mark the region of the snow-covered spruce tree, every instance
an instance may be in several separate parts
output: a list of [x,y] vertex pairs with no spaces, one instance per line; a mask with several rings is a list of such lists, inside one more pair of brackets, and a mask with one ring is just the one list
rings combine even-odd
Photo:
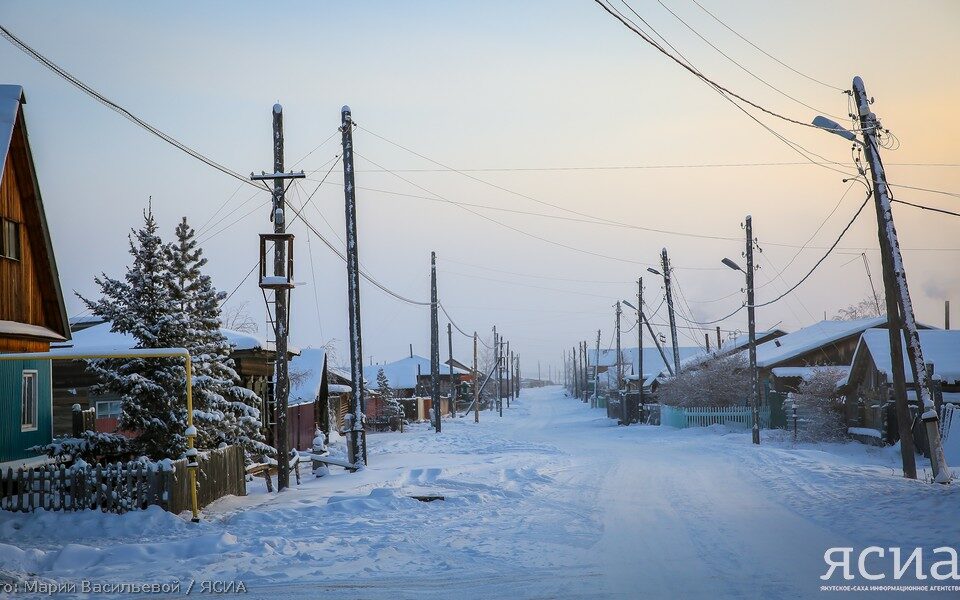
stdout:
[[232,348],[221,330],[221,310],[219,306],[225,295],[215,289],[209,276],[202,272],[207,262],[196,242],[195,233],[184,217],[176,228],[176,241],[166,247],[170,272],[169,283],[171,296],[186,321],[183,344],[190,352],[193,362],[193,420],[198,430],[197,445],[201,448],[214,448],[228,444],[237,444],[243,447],[248,458],[274,454],[274,450],[264,442],[260,412],[261,400],[254,392],[241,386],[231,355]]
[[403,416],[403,411],[402,407],[389,383],[388,379],[382,368],[379,368],[377,376],[377,393],[383,399],[386,406],[386,416]]
[[[94,279],[101,292],[100,300],[81,299],[94,314],[110,322],[112,331],[131,335],[140,349],[179,347],[184,345],[185,320],[171,293],[167,255],[152,212],[149,208],[144,214],[144,225],[129,237],[129,251],[133,259],[123,279],[115,279],[102,274]],[[185,399],[185,368],[182,359],[136,358],[88,361],[88,368],[97,375],[100,383],[92,388],[94,393],[112,392],[120,397],[122,410],[119,422],[119,429],[137,433],[133,443],[135,451],[152,459],[180,458],[186,449],[186,440],[183,434],[186,420]]]
[[749,404],[751,391],[750,373],[746,358],[740,353],[703,362],[694,368],[683,371],[680,376],[668,379],[662,383],[657,392],[657,398],[660,403],[673,406],[691,407],[695,406],[712,407],[744,406]]
[[837,384],[844,375],[844,371],[834,368],[822,367],[814,369],[810,377],[802,382],[793,396],[798,408],[798,416],[802,419],[803,427],[799,429],[799,437],[804,441],[838,441],[846,438],[844,404],[841,398],[837,396],[836,389]]

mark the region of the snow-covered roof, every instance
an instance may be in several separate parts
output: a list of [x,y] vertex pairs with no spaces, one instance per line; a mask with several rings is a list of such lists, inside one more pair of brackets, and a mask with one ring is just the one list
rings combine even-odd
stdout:
[[868,329],[886,324],[886,316],[861,319],[844,321],[836,320],[825,320],[803,328],[757,346],[757,365],[761,368],[768,368],[819,348],[857,334]]
[[[126,350],[136,347],[136,341],[132,336],[117,332],[111,331],[111,323],[104,322],[75,332],[70,341],[52,344],[53,348],[84,348],[88,350],[106,351],[113,350]],[[221,332],[226,338],[234,350],[256,350],[275,351],[275,346],[254,335],[221,328]],[[289,351],[295,353],[300,350],[291,347]]]
[[828,370],[836,372],[841,375],[840,380],[845,382],[850,370],[850,366],[830,366],[794,367],[776,367],[772,369],[773,375],[779,378],[800,378],[805,381],[809,381],[819,370]]
[[58,342],[66,341],[63,336],[45,327],[6,320],[0,320],[0,334],[18,337],[38,338]]
[[[379,370],[382,368],[392,389],[414,389],[417,383],[418,367],[421,376],[429,375],[431,371],[431,360],[418,355],[414,355],[394,362],[377,365],[369,365],[364,367],[364,378],[375,387]],[[440,370],[440,376],[447,376],[450,372],[450,366],[441,363]],[[453,374],[468,374],[468,372],[453,366]]]
[[314,402],[319,395],[322,380],[324,360],[326,353],[324,348],[306,348],[301,350],[300,355],[292,358],[289,363],[289,371],[291,375],[291,383],[289,393],[289,405],[296,405]]
[[[920,341],[924,359],[928,363],[934,363],[934,372],[946,383],[954,383],[960,381],[960,330],[919,330]],[[878,370],[886,374],[888,381],[892,381],[892,364],[890,354],[889,334],[887,329],[870,329],[863,333],[854,355],[854,363],[864,348],[868,349]],[[901,341],[903,346],[904,370],[907,383],[914,383],[908,360],[906,347],[901,334]]]
[[[643,350],[643,369],[645,373],[658,373],[665,368],[665,364],[656,346],[650,347],[645,346]],[[636,373],[639,369],[639,357],[638,348],[632,347],[622,349],[624,369],[626,374]],[[612,367],[617,364],[616,349],[601,349],[599,367]],[[681,363],[692,357],[703,353],[702,349],[695,347],[678,347]],[[587,358],[589,366],[593,366],[596,360],[596,349],[588,350]],[[664,352],[672,362],[672,347],[663,346]]]

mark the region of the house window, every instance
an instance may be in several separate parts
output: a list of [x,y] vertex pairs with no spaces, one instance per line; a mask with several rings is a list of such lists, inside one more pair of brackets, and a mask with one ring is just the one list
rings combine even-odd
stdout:
[[0,256],[15,260],[20,260],[21,256],[20,247],[20,224],[14,221],[7,219],[0,219]]
[[121,412],[121,401],[108,400],[110,401],[96,401],[96,419],[119,419]]
[[30,431],[37,430],[38,426],[38,374],[36,370],[25,371],[22,374],[21,399],[21,431]]

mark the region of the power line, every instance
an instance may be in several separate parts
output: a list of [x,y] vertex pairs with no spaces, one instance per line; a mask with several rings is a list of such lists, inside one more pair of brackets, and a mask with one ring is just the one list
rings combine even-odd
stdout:
[[[637,170],[735,168],[791,166],[811,166],[811,161],[780,161],[776,162],[705,163],[644,165],[606,165],[584,166],[552,166],[530,167],[485,167],[457,168],[455,172],[445,168],[403,168],[393,169],[394,172],[405,173],[432,173],[451,172],[470,173],[523,172],[604,171]],[[960,167],[960,163],[885,163],[885,166],[928,167],[955,168]],[[358,169],[356,173],[386,173],[384,169]],[[854,167],[853,163],[845,166]],[[835,164],[831,162],[821,164]]]
[[724,27],[733,33],[742,40],[756,49],[769,58],[791,71],[809,80],[834,90],[843,92],[845,90],[827,83],[808,75],[794,68],[767,52],[732,28],[726,23],[706,8],[696,0],[691,1]]
[[852,218],[841,232],[836,240],[831,247],[813,266],[807,274],[785,292],[772,300],[759,304],[755,304],[754,307],[763,307],[775,303],[796,289],[810,277],[813,273],[825,260],[857,219],[868,202],[872,195],[872,191],[868,191],[867,196]]
[[[500,221],[476,211],[463,203],[446,198],[384,167],[367,157],[355,152],[355,155],[382,169],[401,180],[433,196],[441,201],[456,205],[463,210],[490,222],[513,231],[527,237],[576,252],[610,260],[652,267],[652,263],[648,263],[625,258],[608,255],[577,247],[540,236]],[[692,270],[716,270],[715,268],[705,267],[677,267]]]
[[841,117],[816,108],[785,92],[754,73],[749,69],[735,59],[730,56],[714,44],[689,24],[661,0],[656,0],[659,4],[698,37],[725,58],[749,75],[769,88],[775,91],[785,97],[813,111],[829,115],[835,118],[842,120],[847,117]]
[[[614,7],[608,5],[601,0],[593,0],[608,13],[626,27],[639,36],[648,44],[704,82],[723,93],[749,105],[756,109],[787,122],[806,127],[815,128],[814,125],[791,118],[764,107],[734,92],[703,74],[702,72],[681,60],[666,50],[641,30]],[[635,14],[637,13],[624,1],[625,5]]]
[[901,200],[895,199],[890,199],[894,202],[906,205],[924,210],[927,210],[944,214],[960,217],[960,213],[947,210],[913,203]]
[[0,34],[17,48],[92,98],[98,101],[140,127],[169,144],[226,175],[259,189],[267,189],[266,184],[261,185],[217,162],[151,125],[122,106],[109,99],[44,56],[12,33],[5,27],[0,24]]

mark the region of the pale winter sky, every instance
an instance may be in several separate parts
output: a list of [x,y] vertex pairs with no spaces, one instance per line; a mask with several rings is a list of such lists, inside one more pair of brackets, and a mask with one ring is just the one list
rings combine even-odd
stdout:
[[[67,70],[163,130],[239,172],[271,170],[271,106],[278,100],[284,105],[287,162],[315,173],[292,194],[297,204],[307,198],[339,150],[338,126],[340,105],[349,104],[361,128],[355,134],[361,261],[372,274],[401,294],[421,300],[429,296],[429,252],[438,252],[440,297],[462,328],[487,334],[495,322],[524,358],[526,373],[559,364],[561,351],[603,329],[604,347],[610,342],[614,300],[635,297],[637,278],[666,245],[694,320],[724,316],[741,303],[742,278],[719,264],[724,256],[740,261],[743,243],[589,223],[562,208],[619,223],[696,235],[739,239],[744,215],[751,214],[761,247],[758,302],[773,298],[804,275],[850,219],[863,198],[863,186],[844,184],[840,174],[804,162],[794,151],[615,21],[591,0],[515,2],[217,3],[4,3],[2,23]],[[198,163],[91,100],[4,42],[0,47],[5,82],[26,87],[28,123],[64,289],[94,295],[93,276],[101,271],[119,276],[128,260],[126,236],[140,221],[148,196],[167,236],[183,214],[199,229],[217,287],[233,291],[257,259],[257,234],[269,230],[266,196]],[[960,193],[960,124],[953,116],[960,91],[960,7],[950,1],[847,3],[700,2],[735,30],[796,70],[843,90],[860,73],[884,124],[900,138],[900,150],[883,152],[891,182]],[[689,0],[662,0],[697,31],[760,78],[815,110],[772,90],[706,45],[656,2],[636,1],[632,6],[694,64],[729,88],[805,123],[819,112],[847,115],[846,96],[780,66],[738,38]],[[870,205],[822,267],[788,299],[758,311],[758,327],[800,328],[871,293],[859,252],[866,251],[876,284],[881,285],[875,215]],[[960,303],[960,219],[900,205],[894,209],[919,320],[941,326],[944,298]],[[345,266],[299,223],[295,225],[298,287],[293,295],[293,341],[304,346],[336,340],[342,358],[347,355]],[[402,358],[409,343],[428,356],[429,311],[397,302],[366,283],[362,290],[365,362]],[[850,163],[849,143],[829,134],[763,116],[764,123],[826,159]],[[343,237],[343,189],[324,184],[304,214],[332,243]],[[264,332],[264,302],[252,276],[229,302],[245,304]],[[957,210],[959,198],[899,188],[898,199]],[[646,298],[655,307],[662,296],[661,282],[645,273]],[[476,171],[454,173],[381,140],[377,134],[453,168]],[[747,329],[744,312],[722,323],[725,330]],[[470,341],[456,334],[455,354],[468,361]],[[72,316],[83,310],[71,293],[66,302]],[[787,165],[690,167],[744,163],[791,163]],[[465,207],[437,200],[449,200],[494,208]],[[327,182],[342,182],[339,165]]]

